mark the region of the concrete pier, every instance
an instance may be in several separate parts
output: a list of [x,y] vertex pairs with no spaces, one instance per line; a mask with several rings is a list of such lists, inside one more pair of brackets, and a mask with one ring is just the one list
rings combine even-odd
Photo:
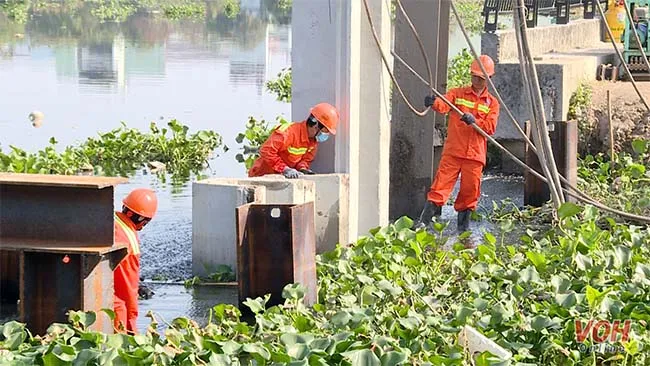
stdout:
[[[390,120],[389,101],[390,79],[382,64],[366,14],[363,2],[359,0],[294,0],[292,8],[292,32],[301,36],[292,38],[292,120],[302,120],[308,116],[310,107],[322,101],[331,103],[339,109],[341,120],[336,135],[321,145],[313,167],[317,173],[349,173],[349,237],[354,238],[374,227],[388,224]],[[388,2],[372,0],[368,2],[378,36],[386,51],[390,50],[391,29]]]
[[[393,87],[392,104],[390,173],[390,218],[396,219],[404,215],[414,218],[418,217],[422,209],[440,157],[436,147],[442,147],[443,142],[440,130],[446,123],[446,116],[431,111],[424,117],[416,116],[404,102],[397,89]],[[413,0],[403,0],[402,5],[416,29],[425,47],[429,60],[436,89],[442,93],[446,92],[448,54],[449,2],[434,0],[429,1]],[[426,78],[428,74],[426,64],[414,35],[404,15],[397,8],[395,27],[395,52],[421,75]],[[424,97],[432,92],[400,62],[394,61],[395,75],[407,98],[419,110],[424,110]]]

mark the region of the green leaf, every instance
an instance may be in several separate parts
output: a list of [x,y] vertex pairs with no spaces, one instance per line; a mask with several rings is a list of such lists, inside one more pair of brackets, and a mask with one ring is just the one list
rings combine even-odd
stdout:
[[469,289],[471,290],[478,295],[479,295],[488,290],[490,288],[489,287],[488,283],[481,281],[469,281],[467,285],[468,285]]
[[550,318],[546,316],[541,315],[537,315],[531,319],[531,328],[537,331],[540,331],[552,325],[552,322]]
[[621,268],[625,266],[629,263],[631,256],[631,251],[629,248],[622,246],[618,246],[614,249],[615,255],[615,267],[617,268]]
[[381,361],[371,350],[367,349],[362,349],[358,350],[350,351],[342,353],[344,357],[350,360],[352,366],[381,366]]
[[563,307],[563,308],[568,309],[574,306],[577,302],[577,300],[575,292],[571,291],[570,293],[560,293],[555,295],[555,298],[558,304]]
[[346,311],[341,311],[337,312],[331,319],[331,323],[336,326],[342,327],[346,325],[352,318],[350,314]]
[[564,293],[568,291],[570,289],[571,283],[569,280],[564,277],[556,275],[553,275],[551,279],[551,283],[556,293]]
[[397,231],[400,231],[404,229],[408,229],[412,228],[413,224],[413,220],[406,216],[404,216],[400,218],[394,224]]
[[558,216],[562,219],[568,218],[576,215],[582,211],[582,207],[570,202],[564,202],[558,209]]
[[401,352],[394,351],[390,351],[384,354],[383,354],[380,361],[381,361],[381,366],[390,366],[399,365],[405,363],[407,360],[407,355]]
[[646,140],[638,139],[634,139],[631,144],[633,149],[635,153],[640,154],[644,154],[647,150],[647,142]]
[[547,262],[545,257],[543,253],[528,251],[525,253],[527,258],[531,261],[538,271],[544,272],[546,269]]
[[301,360],[307,358],[310,354],[310,349],[307,345],[303,344],[293,344],[295,345],[287,346],[287,354],[290,356],[294,359]]
[[228,366],[232,365],[231,359],[227,356],[228,355],[211,353],[209,358],[210,364],[210,365],[219,366]]
[[523,269],[519,272],[519,276],[520,280],[521,281],[525,283],[532,282],[539,282],[540,280],[539,274],[535,268],[535,267],[531,266],[527,266],[527,267]]
[[256,354],[266,360],[269,360],[271,356],[270,352],[262,345],[260,344],[244,344],[242,350],[245,352],[252,354]]
[[592,268],[593,264],[592,260],[591,258],[580,253],[576,253],[575,257],[574,257],[577,268],[583,271],[588,271]]

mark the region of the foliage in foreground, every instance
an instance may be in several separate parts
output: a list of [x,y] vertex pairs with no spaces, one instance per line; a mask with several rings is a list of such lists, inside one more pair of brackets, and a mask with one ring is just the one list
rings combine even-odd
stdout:
[[[267,297],[247,300],[246,304],[256,316],[251,323],[243,322],[239,310],[229,305],[217,305],[212,309],[209,324],[203,327],[186,318],[177,318],[160,334],[154,317],[147,333],[137,336],[107,335],[86,330],[95,314],[71,313],[71,324],[54,324],[44,338],[31,336],[19,322],[6,323],[0,330],[0,361],[4,364],[74,364],[243,365],[398,365],[468,365],[468,356],[457,343],[457,334],[465,324],[472,325],[514,354],[511,364],[578,365],[602,364],[607,358],[617,364],[637,365],[650,363],[648,353],[650,305],[650,231],[646,228],[616,223],[611,218],[603,217],[592,207],[581,208],[567,202],[560,210],[561,223],[546,231],[527,230],[517,245],[506,243],[503,235],[485,234],[483,242],[471,249],[457,243],[449,250],[443,250],[444,238],[421,231],[413,231],[411,219],[402,218],[394,224],[375,230],[349,247],[340,246],[318,258],[319,304],[307,308],[302,302],[304,290],[299,284],[285,287],[283,305],[266,308]],[[576,340],[575,321],[628,319],[632,321],[629,342],[614,342],[615,354],[587,353],[584,349],[595,344],[589,337],[582,344]],[[483,354],[478,365],[490,364],[488,354]],[[511,223],[504,223],[503,229],[513,228]]]
[[166,170],[172,174],[172,178],[188,178],[192,173],[199,174],[217,147],[222,146],[222,139],[220,135],[212,131],[201,130],[193,134],[188,133],[189,128],[176,120],[172,120],[162,129],[152,122],[149,133],[144,133],[137,129],[128,127],[123,122],[120,127],[104,133],[100,133],[98,137],[91,137],[78,146],[68,146],[59,153],[56,148],[57,140],[50,138],[50,145],[35,153],[31,153],[14,146],[6,153],[0,149],[0,172],[29,173],[75,175],[85,171],[99,175],[114,175],[129,176],[148,162],[160,162],[166,165]]
[[578,187],[606,205],[628,212],[646,216],[650,216],[650,140],[634,140],[632,144],[634,155],[623,152],[616,154],[614,159],[606,158],[603,154],[587,155],[580,163],[578,169]]

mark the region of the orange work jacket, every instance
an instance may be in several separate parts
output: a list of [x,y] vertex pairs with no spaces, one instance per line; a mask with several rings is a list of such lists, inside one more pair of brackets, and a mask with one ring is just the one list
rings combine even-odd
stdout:
[[[470,126],[460,120],[461,115],[452,111],[449,116],[447,135],[444,145],[442,154],[486,163],[487,147],[487,139],[481,135]],[[479,96],[474,92],[471,86],[452,89],[446,93],[445,98],[456,105],[463,113],[470,113],[474,115],[477,125],[489,135],[493,135],[496,129],[500,106],[498,100],[488,92],[486,88]],[[436,98],[432,107],[436,111],[444,114],[450,112],[451,108],[441,98]]]
[[114,309],[116,314],[115,323],[116,329],[120,329],[120,322],[128,333],[137,333],[136,321],[138,316],[138,296],[140,265],[140,247],[134,224],[121,212],[116,212],[114,228],[115,243],[126,245],[128,249],[128,253],[114,270]]
[[249,177],[262,176],[268,174],[277,174],[282,173],[287,166],[298,170],[305,169],[309,169],[311,163],[316,155],[318,142],[308,138],[306,121],[295,123],[285,123],[275,128],[270,136],[262,145],[260,149],[260,156],[254,163],[248,173]]

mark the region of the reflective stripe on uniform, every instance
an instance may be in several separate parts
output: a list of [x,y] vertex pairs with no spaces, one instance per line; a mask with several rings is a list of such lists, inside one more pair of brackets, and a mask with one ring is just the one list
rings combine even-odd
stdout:
[[139,246],[136,235],[133,231],[127,224],[122,221],[120,217],[116,214],[115,217],[116,221],[120,227],[121,227],[128,239],[129,240],[132,254],[137,255],[141,254],[140,253]]
[[303,155],[307,152],[307,148],[305,147],[301,148],[293,147],[288,147],[287,149],[290,154],[297,155]]
[[[469,100],[461,98],[456,98],[454,102],[458,105],[467,107],[472,109],[476,106],[475,102],[473,102]],[[490,109],[489,106],[482,104],[478,104],[478,110],[484,113],[488,113]]]
[[456,98],[455,101],[456,104],[470,108],[474,109],[475,104],[474,102],[461,98]]

